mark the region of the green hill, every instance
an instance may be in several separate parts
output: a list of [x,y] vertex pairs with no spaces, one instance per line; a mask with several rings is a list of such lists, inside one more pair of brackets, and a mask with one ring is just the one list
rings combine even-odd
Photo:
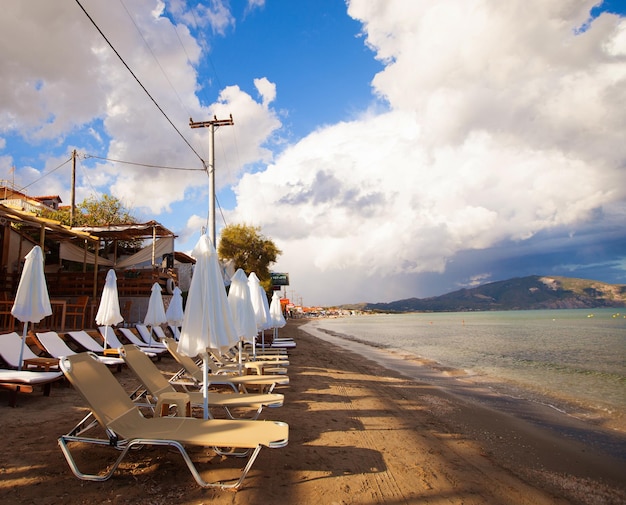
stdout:
[[392,312],[436,311],[471,311],[504,310],[561,309],[611,307],[626,307],[626,285],[613,285],[597,281],[562,277],[530,276],[485,284],[471,289],[463,289],[440,296],[420,299],[413,298],[386,303],[368,303],[361,306],[365,310]]

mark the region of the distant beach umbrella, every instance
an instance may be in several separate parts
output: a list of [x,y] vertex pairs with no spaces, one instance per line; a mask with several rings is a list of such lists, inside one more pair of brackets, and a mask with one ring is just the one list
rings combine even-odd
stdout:
[[250,292],[252,304],[255,312],[255,316],[257,327],[257,331],[261,332],[262,338],[262,345],[265,346],[264,335],[264,330],[271,328],[271,318],[269,312],[269,307],[266,294],[255,272],[251,272],[248,278]]
[[104,335],[104,348],[107,348],[107,337],[109,327],[121,323],[123,320],[120,309],[117,285],[117,278],[114,270],[110,269],[107,273],[105,283],[102,294],[101,299],[95,319],[96,323],[106,327]]
[[158,282],[155,282],[151,289],[151,295],[149,299],[148,306],[144,322],[145,325],[150,326],[150,339],[149,344],[152,345],[151,338],[152,340],[153,327],[167,322],[167,318],[161,293],[162,289]]
[[253,355],[256,356],[255,349],[255,338],[257,333],[256,320],[254,309],[251,300],[247,277],[242,269],[238,269],[231,278],[230,289],[228,295],[228,301],[239,338],[238,349],[239,347],[239,371],[242,372],[242,346],[244,342],[249,342],[253,344]]
[[44,268],[43,255],[40,246],[35,246],[25,257],[25,262],[11,312],[13,316],[24,323],[22,342],[19,359],[18,370],[22,369],[23,354],[27,333],[28,322],[37,323],[46,317],[51,315],[52,311],[44,273]]
[[178,344],[178,351],[190,357],[202,356],[203,364],[204,419],[208,419],[208,353],[210,349],[221,353],[237,344],[238,337],[229,306],[217,254],[208,236],[202,234],[191,255],[197,260],[192,278],[184,313],[180,338]]
[[270,312],[271,324],[273,328],[281,328],[286,325],[286,321],[284,317],[281,304],[280,297],[277,291],[274,291],[271,302],[270,307]]
[[271,325],[273,329],[273,336],[275,340],[278,336],[278,329],[283,327],[287,324],[283,314],[282,309],[280,298],[278,291],[274,291],[270,305],[270,313]]
[[173,294],[168,307],[166,311],[166,318],[169,325],[177,327],[181,326],[184,314],[183,307],[183,302],[182,293],[179,287],[177,286],[173,289]]

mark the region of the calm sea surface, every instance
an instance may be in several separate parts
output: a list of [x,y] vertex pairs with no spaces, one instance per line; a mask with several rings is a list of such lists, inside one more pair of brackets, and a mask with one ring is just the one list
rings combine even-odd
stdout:
[[498,382],[502,392],[534,400],[551,402],[554,406],[573,405],[602,412],[605,416],[626,419],[626,309],[594,309],[590,310],[572,310],[441,313],[357,316],[315,321],[315,326],[341,335],[435,361],[443,366],[462,371],[464,376],[488,382]]

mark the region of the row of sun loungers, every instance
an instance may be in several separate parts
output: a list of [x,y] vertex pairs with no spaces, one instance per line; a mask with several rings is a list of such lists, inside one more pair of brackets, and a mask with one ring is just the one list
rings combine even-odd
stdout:
[[[119,356],[106,355],[104,347],[85,331],[72,331],[67,334],[72,341],[71,346],[55,332],[38,332],[36,344],[48,355],[48,365],[58,359],[48,372],[0,369],[0,387],[12,390],[10,404],[14,405],[19,391],[32,391],[33,385],[44,385],[49,393],[51,383],[64,377],[71,383],[89,405],[91,412],[68,433],[59,438],[59,445],[73,473],[80,479],[102,481],[111,477],[131,447],[147,445],[168,446],[179,451],[197,483],[204,487],[239,488],[263,446],[277,449],[288,443],[288,425],[278,421],[260,421],[259,417],[265,407],[279,407],[283,405],[285,395],[272,392],[276,386],[290,383],[285,368],[289,363],[285,352],[257,355],[258,361],[244,361],[244,375],[239,374],[239,363],[232,361],[239,354],[214,355],[210,363],[210,386],[227,386],[231,392],[212,390],[208,392],[209,419],[200,419],[190,416],[192,409],[203,404],[203,373],[197,362],[177,352],[177,342],[165,334],[160,328],[146,339],[146,328],[137,328],[137,334],[126,328],[118,330],[129,344],[123,344],[113,328],[100,328],[101,335],[106,335],[107,346],[118,350]],[[229,481],[211,482],[203,477],[187,452],[185,446],[199,446],[213,449],[216,454],[247,457],[247,462],[238,477]],[[115,462],[107,470],[96,474],[86,473],[79,468],[71,450],[77,442],[114,447],[121,451]],[[0,357],[11,367],[18,368],[20,335],[0,335]],[[124,390],[109,368],[120,370],[125,363],[142,385],[130,395]],[[182,368],[168,379],[152,360],[163,356],[172,356]],[[24,358],[27,362],[40,357],[27,344],[24,348]],[[97,432],[107,434],[103,439],[85,435],[97,425],[103,428]],[[172,399],[182,398],[187,402],[187,409],[181,411],[181,405]],[[171,405],[177,405],[176,417],[168,417]],[[225,418],[215,418],[219,410]],[[88,352],[77,352],[78,347]]]

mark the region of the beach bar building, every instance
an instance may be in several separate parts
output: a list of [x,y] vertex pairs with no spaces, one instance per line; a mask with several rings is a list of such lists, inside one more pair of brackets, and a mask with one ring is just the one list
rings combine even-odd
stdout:
[[[125,322],[138,322],[143,318],[154,281],[162,285],[165,302],[178,282],[177,262],[193,263],[193,259],[174,250],[175,234],[156,221],[97,227],[68,227],[56,221],[40,217],[42,205],[52,208],[38,199],[12,194],[6,199],[2,199],[3,193],[0,187],[0,331],[13,329],[17,322],[10,313],[26,255],[37,244],[44,250],[46,279],[54,315],[41,323],[46,327],[55,329],[90,328],[96,324],[94,320],[107,271],[112,268],[116,270],[119,297]],[[117,243],[137,240],[144,246],[130,254],[118,254]],[[59,197],[45,197],[55,204],[61,203]],[[106,243],[106,256],[102,255]],[[81,314],[73,315],[75,309]]]

